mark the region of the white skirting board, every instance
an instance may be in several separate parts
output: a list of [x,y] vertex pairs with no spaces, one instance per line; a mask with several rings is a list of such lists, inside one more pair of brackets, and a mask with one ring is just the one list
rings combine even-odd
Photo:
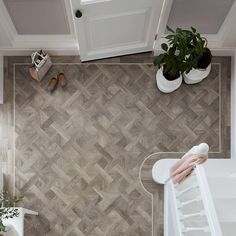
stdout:
[[0,104],[3,104],[3,100],[4,84],[4,70],[3,61],[3,57],[4,56],[0,55]]

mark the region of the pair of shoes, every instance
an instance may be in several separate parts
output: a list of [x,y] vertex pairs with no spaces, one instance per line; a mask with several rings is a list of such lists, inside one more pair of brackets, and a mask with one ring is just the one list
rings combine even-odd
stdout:
[[58,82],[63,89],[66,85],[66,81],[64,73],[59,73],[56,79],[54,76],[49,82],[49,83],[47,87],[48,91],[52,93],[56,90],[58,84]]

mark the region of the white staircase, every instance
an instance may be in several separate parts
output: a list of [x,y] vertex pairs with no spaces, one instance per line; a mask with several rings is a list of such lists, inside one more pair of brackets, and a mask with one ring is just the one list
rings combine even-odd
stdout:
[[[170,178],[165,183],[165,202],[164,206],[165,210],[164,235],[167,236],[236,236],[236,160],[228,159],[210,159],[205,164],[197,166],[192,175],[180,184],[174,184]],[[173,165],[177,160],[165,159],[167,160],[161,160],[161,164],[166,166],[166,170],[162,169],[162,171],[169,171],[169,167]]]
[[216,160],[210,162],[204,166],[205,171],[209,185],[209,188],[211,192],[216,212],[218,216],[219,223],[222,231],[223,236],[236,236],[236,161],[232,160]]

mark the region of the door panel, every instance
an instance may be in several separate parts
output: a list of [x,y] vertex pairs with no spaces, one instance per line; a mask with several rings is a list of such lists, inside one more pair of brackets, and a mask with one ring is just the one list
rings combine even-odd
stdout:
[[82,61],[127,54],[148,51],[152,51],[155,36],[162,6],[164,0],[116,0],[100,2],[93,2],[89,1],[87,5],[77,0],[72,0],[73,8],[75,12],[79,9],[83,14],[81,18],[75,18],[76,26],[78,30],[78,37],[80,49],[80,54]]
[[[88,38],[91,39],[91,47],[88,49],[97,49],[109,47],[115,47],[125,45],[129,45],[129,43],[140,43],[145,39],[144,35],[146,35],[147,31],[147,25],[149,17],[146,10],[141,10],[139,11],[131,12],[127,12],[120,14],[112,15],[108,15],[104,17],[97,17],[91,18],[87,25],[86,29],[89,29],[89,33]],[[113,33],[107,35],[107,29],[112,29],[113,27],[120,30],[113,31]],[[133,22],[137,22],[134,26]],[[131,27],[133,30],[131,31]]]

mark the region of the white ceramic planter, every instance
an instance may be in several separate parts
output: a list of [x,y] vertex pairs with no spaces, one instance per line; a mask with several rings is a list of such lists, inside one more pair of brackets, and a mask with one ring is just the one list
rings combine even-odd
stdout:
[[169,93],[174,91],[180,87],[182,83],[182,76],[181,76],[175,80],[171,81],[167,80],[164,76],[161,69],[160,68],[157,72],[156,76],[156,80],[157,86],[160,91],[164,93]]
[[13,233],[16,233],[14,229],[12,231],[11,228],[12,227],[6,226],[6,232],[0,232],[0,236],[9,236],[14,235],[12,236],[16,235]]
[[192,69],[188,74],[184,73],[183,76],[184,80],[186,84],[195,84],[200,82],[209,75],[209,74],[211,70],[211,64],[205,69],[207,70],[204,70]]

